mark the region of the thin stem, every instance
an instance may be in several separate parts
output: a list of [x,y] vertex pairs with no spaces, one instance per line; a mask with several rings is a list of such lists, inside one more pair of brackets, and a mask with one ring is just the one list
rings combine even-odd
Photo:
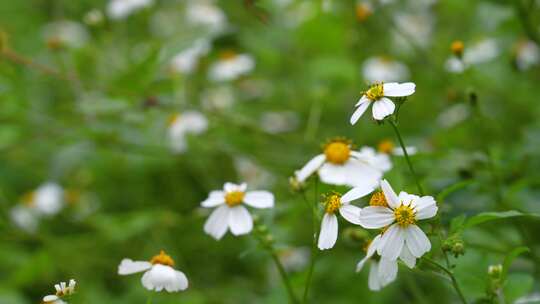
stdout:
[[151,293],[148,298],[146,304],[152,304],[152,302],[153,294]]
[[467,304],[467,301],[462,292],[454,275],[453,272],[442,265],[428,258],[424,257],[421,259],[427,262],[433,266],[441,270],[445,273],[447,274],[451,281],[454,288],[460,299],[463,304]]
[[389,121],[395,132],[405,157],[406,161],[411,172],[414,178],[419,191],[420,195],[424,196],[424,192],[417,175],[414,169],[406,148],[400,133],[396,124],[393,120],[389,119],[388,121]]
[[298,301],[295,294],[294,293],[293,289],[287,274],[273,247],[272,247],[270,252],[273,260],[279,272],[283,282],[287,290],[289,298],[290,303],[298,303]]

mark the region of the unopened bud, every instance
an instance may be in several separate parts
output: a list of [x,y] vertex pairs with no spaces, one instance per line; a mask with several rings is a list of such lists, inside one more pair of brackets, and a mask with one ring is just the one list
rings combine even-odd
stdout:
[[456,258],[460,255],[463,255],[465,252],[465,248],[464,243],[460,241],[456,241],[453,245],[451,250],[453,254]]
[[503,266],[500,264],[496,264],[498,265],[490,265],[488,268],[488,275],[493,279],[499,279],[501,276],[503,270]]

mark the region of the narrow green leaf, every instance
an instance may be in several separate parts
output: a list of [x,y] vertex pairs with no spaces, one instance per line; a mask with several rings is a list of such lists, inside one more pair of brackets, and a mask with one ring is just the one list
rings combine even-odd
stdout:
[[527,217],[540,218],[540,215],[531,213],[524,213],[514,210],[499,212],[486,212],[478,214],[469,218],[465,223],[464,228],[469,228],[476,225],[495,220],[516,217]]

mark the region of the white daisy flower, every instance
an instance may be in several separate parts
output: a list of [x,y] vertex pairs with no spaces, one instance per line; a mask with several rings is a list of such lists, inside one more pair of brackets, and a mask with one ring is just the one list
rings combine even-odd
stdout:
[[[392,260],[378,256],[374,256],[381,242],[381,235],[377,235],[370,243],[367,248],[366,256],[356,265],[356,272],[360,272],[362,270],[366,263],[370,262],[370,269],[368,279],[368,286],[371,291],[378,291],[392,282],[396,279],[398,270],[397,260]],[[399,258],[410,268],[414,268],[417,259],[410,253],[405,246]]]
[[252,191],[246,192],[247,184],[245,183],[239,185],[226,182],[222,191],[212,191],[207,199],[201,203],[201,206],[207,208],[217,207],[212,213],[204,225],[204,231],[213,237],[217,240],[221,239],[229,228],[233,235],[237,236],[249,233],[253,227],[253,221],[251,216],[247,209],[241,204],[243,203],[255,208],[272,208],[274,205],[274,195],[267,191]]
[[153,5],[154,0],[110,0],[107,7],[107,15],[112,19],[123,19],[127,17],[133,13],[146,7]]
[[211,110],[222,110],[230,108],[234,103],[236,98],[235,96],[235,92],[231,86],[227,84],[223,84],[216,87],[214,87],[204,90],[201,94],[201,102],[204,109]]
[[357,107],[350,119],[350,123],[354,125],[367,109],[370,104],[373,103],[372,112],[374,120],[382,120],[386,117],[393,114],[395,109],[395,103],[387,97],[403,97],[412,95],[415,91],[415,84],[411,82],[403,83],[392,82],[390,83],[377,83],[371,86],[362,96],[355,106]]
[[338,138],[331,141],[323,147],[323,153],[318,155],[313,158],[301,169],[295,173],[296,181],[302,183],[309,177],[316,172],[323,183],[337,185],[344,185],[353,187],[366,185],[375,187],[379,182],[384,172],[370,164],[369,160],[364,158],[364,155],[357,151],[352,151],[352,143],[347,140]]
[[72,279],[71,279],[68,285],[66,282],[62,282],[54,285],[56,292],[54,295],[48,295],[43,298],[43,303],[48,304],[65,304],[66,302],[62,300],[62,297],[71,295],[75,293],[76,281]]
[[360,223],[364,228],[371,229],[376,229],[385,228],[381,238],[381,242],[376,251],[383,257],[392,260],[396,260],[401,254],[404,247],[406,247],[414,257],[418,258],[431,249],[431,245],[429,240],[425,234],[416,224],[418,220],[431,218],[436,215],[438,208],[433,197],[429,196],[425,196],[421,197],[402,192],[397,196],[387,181],[383,180],[380,185],[385,197],[384,203],[379,205],[371,205],[361,210],[360,215]]
[[387,57],[379,56],[369,58],[363,63],[362,70],[363,78],[370,83],[376,83],[377,81],[390,82],[398,82],[403,81],[409,78],[410,73],[408,67],[404,64],[400,62]]
[[471,66],[488,62],[496,58],[500,54],[500,49],[496,40],[487,38],[489,39],[484,39],[476,43],[469,47],[463,49],[463,56],[453,56],[448,59],[445,64],[446,69],[450,72],[455,73],[461,73],[469,67]]
[[[385,139],[378,143],[377,149],[380,153],[388,155],[400,156],[404,156],[403,149],[399,146],[396,147],[392,141],[388,139]],[[405,148],[409,156],[414,155],[418,152],[417,148],[413,146],[406,146]],[[372,153],[376,153],[373,149]]]
[[337,216],[334,214],[338,211],[344,219],[353,224],[360,225],[360,214],[361,208],[350,204],[350,202],[365,196],[375,190],[371,187],[367,186],[357,187],[352,189],[342,196],[337,193],[330,194],[325,198],[324,207],[324,215],[321,224],[321,228],[318,240],[318,248],[322,250],[330,249],[334,246],[338,236],[338,223]]
[[222,30],[225,28],[227,21],[225,13],[217,6],[208,1],[202,1],[189,1],[186,10],[186,18],[188,22],[194,25],[200,25],[209,28],[213,32],[217,32]]
[[200,39],[194,42],[193,46],[184,50],[172,58],[171,63],[171,67],[173,71],[181,73],[189,74],[193,72],[196,68],[200,57],[205,55],[209,52],[210,48],[210,44],[208,40],[204,39]]
[[10,210],[10,217],[14,224],[18,227],[30,233],[32,233],[36,231],[38,227],[39,221],[37,214],[33,211],[31,207],[23,204],[18,204]]
[[180,153],[185,152],[187,148],[187,144],[186,135],[191,134],[199,135],[203,133],[207,130],[208,126],[208,121],[205,116],[201,113],[196,111],[187,111],[181,114],[177,114],[173,115],[170,121],[169,126],[168,134],[170,143],[172,150],[176,153]]
[[80,48],[84,46],[89,40],[90,36],[85,26],[77,22],[66,20],[61,20],[63,21],[58,21],[47,24],[44,28],[43,34],[46,41],[49,46],[53,48],[58,47],[63,47]]
[[519,42],[516,47],[515,52],[515,61],[516,67],[520,70],[526,70],[533,66],[540,64],[540,49],[537,44],[532,41],[528,40],[524,40]]
[[392,163],[388,154],[382,153],[377,152],[374,148],[366,146],[361,148],[358,152],[358,157],[366,162],[372,166],[383,172],[389,171],[392,167]]
[[130,259],[123,259],[118,267],[118,275],[128,275],[141,272],[145,272],[141,280],[142,285],[148,290],[160,292],[160,291],[165,290],[168,292],[176,292],[184,290],[188,288],[188,280],[184,273],[173,268],[174,264],[174,260],[162,250],[159,254],[153,257],[149,262],[145,261],[134,261]]
[[397,30],[392,31],[395,48],[397,51],[406,52],[414,51],[414,49],[411,45],[411,42],[422,48],[426,48],[429,46],[433,32],[434,26],[434,17],[430,10],[426,8],[413,10],[414,13],[398,13],[394,14],[394,20]]
[[255,65],[255,61],[250,55],[246,54],[237,54],[233,52],[228,51],[222,53],[219,60],[210,67],[208,76],[210,80],[218,82],[225,81],[229,81],[234,80],[250,72],[254,69]]

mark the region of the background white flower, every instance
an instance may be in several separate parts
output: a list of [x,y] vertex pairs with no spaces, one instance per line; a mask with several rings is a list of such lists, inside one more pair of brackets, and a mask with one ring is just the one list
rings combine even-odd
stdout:
[[377,56],[375,57],[371,57],[364,61],[362,68],[362,73],[364,80],[370,83],[374,83],[378,81],[387,82],[398,82],[403,81],[409,78],[410,73],[406,65],[400,62],[387,57],[381,56]]
[[370,104],[373,103],[372,112],[374,119],[381,120],[394,113],[395,105],[392,100],[387,97],[403,97],[412,95],[415,91],[415,84],[411,82],[401,83],[392,82],[390,83],[377,83],[371,86],[362,96],[355,106],[357,107],[350,119],[350,123],[354,125],[365,112]]
[[149,6],[153,5],[153,0],[110,0],[107,7],[107,12],[108,16],[112,19],[123,19],[127,17],[131,14],[139,10]]
[[429,196],[425,196],[421,197],[404,192],[400,192],[399,198],[395,193],[387,181],[383,180],[380,184],[385,197],[387,206],[370,206],[363,209],[360,214],[360,223],[364,228],[371,229],[376,229],[385,228],[377,252],[383,257],[393,260],[398,259],[405,245],[413,256],[418,258],[431,249],[431,245],[429,240],[425,234],[416,224],[417,220],[427,219],[435,216],[437,212],[438,208],[433,197]]
[[226,16],[222,10],[217,6],[213,4],[209,1],[201,0],[196,1],[188,1],[186,9],[186,18],[188,22],[194,25],[199,25],[204,26],[209,28],[211,32],[216,32],[220,31],[224,29],[227,21]]
[[249,55],[245,54],[238,54],[231,52],[224,52],[219,60],[210,67],[208,76],[210,80],[218,82],[223,81],[229,81],[234,80],[241,76],[247,74],[253,70],[255,66],[255,62],[253,58]]
[[494,59],[499,56],[500,52],[500,48],[496,40],[491,38],[486,38],[479,41],[469,47],[465,47],[463,53],[463,58],[458,58],[455,56],[450,57],[445,64],[446,69],[450,72],[455,73],[461,73],[470,66],[485,63],[490,61]]
[[194,134],[196,135],[201,134],[207,130],[208,126],[208,121],[205,116],[201,113],[197,111],[187,111],[180,114],[176,114],[172,119],[169,126],[168,134],[172,150],[176,153],[180,153],[184,152],[187,148],[187,144],[186,135],[190,134]]
[[244,183],[239,185],[231,183],[225,183],[223,190],[217,191],[212,191],[207,199],[201,203],[201,206],[207,208],[217,207],[211,214],[204,226],[204,231],[213,237],[218,240],[222,238],[229,228],[233,235],[237,236],[249,233],[253,227],[253,220],[248,210],[241,204],[243,203],[255,208],[272,208],[274,205],[274,195],[267,191],[246,191],[248,185]]
[[200,57],[205,55],[209,52],[210,48],[210,44],[208,40],[204,39],[196,40],[192,46],[182,51],[173,57],[171,61],[171,67],[173,71],[182,73],[189,74],[193,72],[197,66]]
[[519,42],[516,47],[515,54],[515,59],[516,67],[520,70],[526,70],[533,66],[540,64],[540,49],[537,44],[532,41],[528,40],[524,40]]
[[175,261],[163,251],[161,251],[160,254],[153,257],[150,262],[144,261],[134,261],[130,259],[123,259],[118,267],[118,275],[128,275],[141,272],[145,272],[141,280],[143,286],[149,290],[153,290],[158,292],[164,290],[168,292],[175,292],[187,289],[188,285],[188,280],[184,273],[173,268]]

